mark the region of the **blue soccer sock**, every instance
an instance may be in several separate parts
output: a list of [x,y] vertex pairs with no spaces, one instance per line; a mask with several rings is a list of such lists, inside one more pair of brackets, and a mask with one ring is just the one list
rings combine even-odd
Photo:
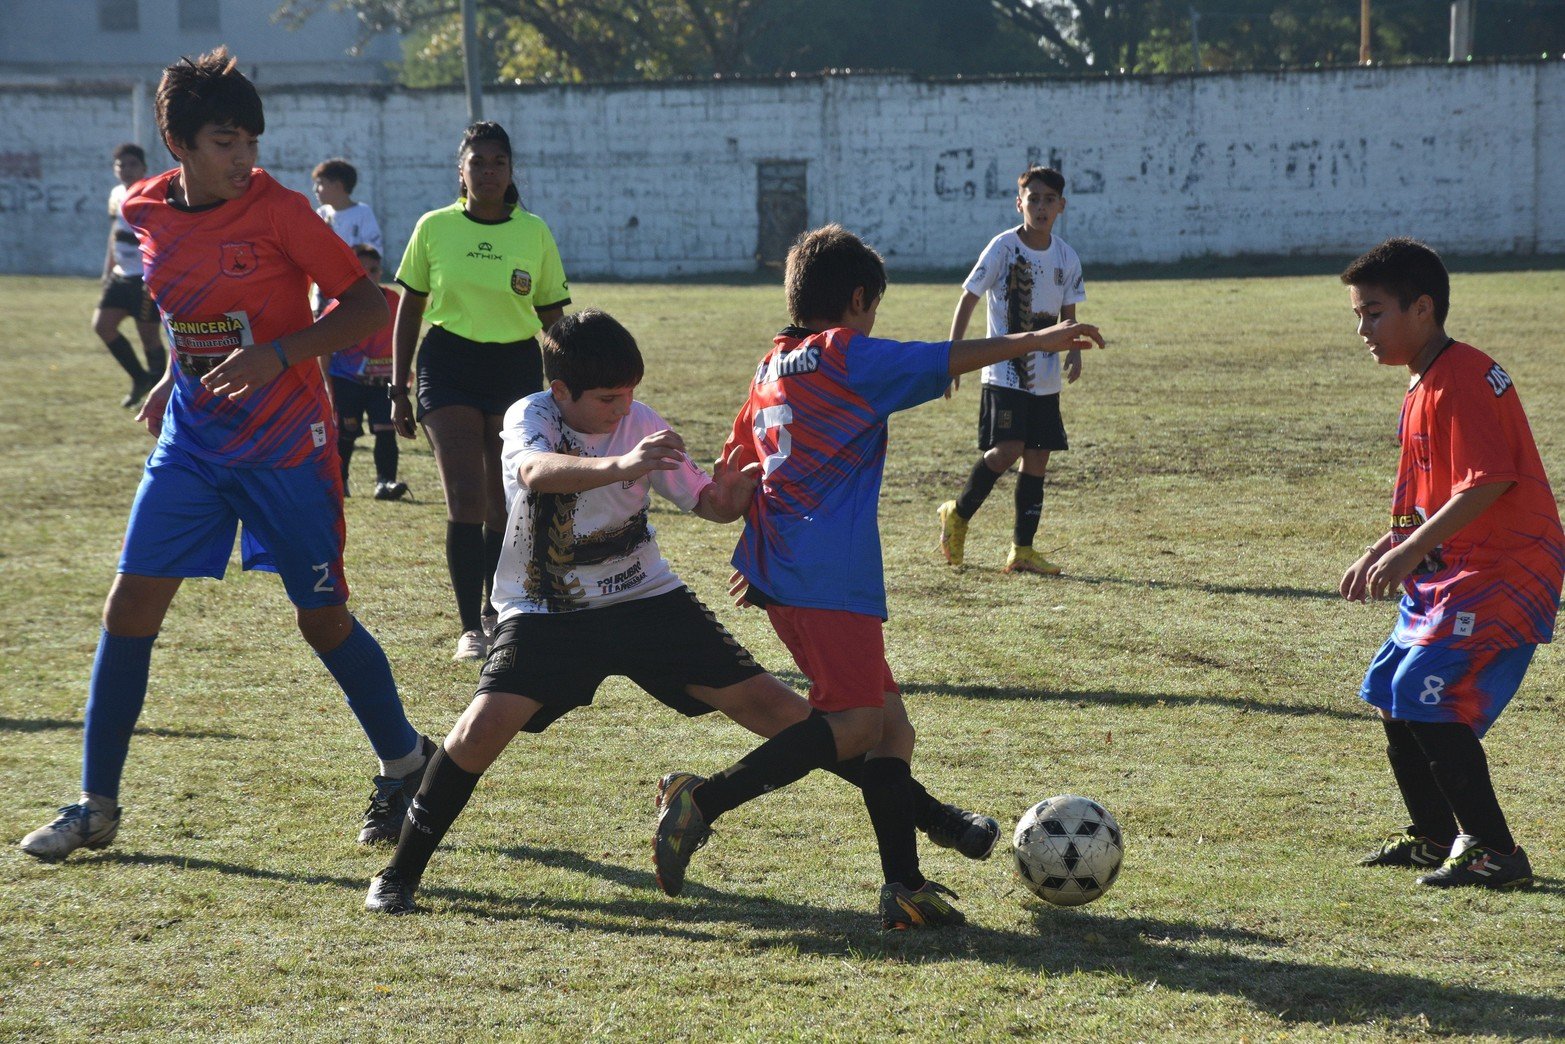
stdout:
[[418,747],[420,736],[407,719],[399,697],[389,662],[375,638],[355,619],[348,638],[329,652],[317,654],[344,692],[347,701],[381,761],[393,761]]
[[89,694],[85,712],[82,787],[84,792],[112,799],[117,798],[132,733],[144,703],[148,685],[151,652],[156,637],[123,637],[111,635],[105,629],[100,635],[89,684]]

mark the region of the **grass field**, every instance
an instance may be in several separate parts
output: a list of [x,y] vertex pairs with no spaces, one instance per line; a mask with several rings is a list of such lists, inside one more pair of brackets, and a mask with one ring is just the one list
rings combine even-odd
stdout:
[[[1082,313],[1112,338],[1064,398],[1073,449],[1055,460],[1038,544],[1068,568],[1059,580],[1001,575],[1014,483],[1007,478],[974,523],[967,572],[952,574],[934,554],[934,506],[956,493],[975,453],[976,387],[895,419],[881,511],[891,608],[887,645],[921,735],[915,770],[937,794],[1012,822],[1032,802],[1059,791],[1094,795],[1116,813],[1127,837],[1125,872],[1102,901],[1069,911],[1025,899],[1003,850],[984,864],[926,847],[923,869],[961,894],[969,928],[883,938],[873,914],[879,867],[861,803],[836,779],[811,779],[726,817],[679,901],[656,890],[650,859],[654,781],[667,769],[715,770],[752,744],[734,725],[678,719],[621,681],[543,737],[520,739],[486,778],[426,876],[421,916],[378,920],[360,910],[366,881],[387,858],[352,843],[375,764],[337,690],[296,633],[279,583],[266,573],[187,583],[156,646],[152,688],[124,780],[125,823],[114,846],[49,867],[23,857],[14,842],[76,795],[84,695],[101,606],[148,441],[117,406],[124,382],[87,327],[96,287],[85,280],[0,279],[0,619],[0,1039],[829,1039],[1244,1040],[1565,1038],[1565,788],[1560,775],[1565,659],[1547,646],[1488,744],[1498,790],[1541,878],[1528,894],[1428,894],[1404,874],[1353,867],[1367,845],[1403,822],[1377,727],[1355,697],[1364,666],[1392,623],[1393,607],[1346,605],[1334,593],[1342,569],[1385,524],[1403,373],[1374,366],[1357,342],[1341,286],[1316,276],[1095,282]],[[348,502],[349,570],[358,614],[387,647],[415,725],[440,736],[467,701],[477,671],[447,662],[456,634],[443,563],[443,510],[426,443],[403,452],[416,503]],[[642,391],[708,460],[720,445],[759,351],[783,317],[776,287],[579,284],[575,300],[613,310],[638,335],[650,369]],[[1565,270],[1458,276],[1451,331],[1493,352],[1517,380],[1547,465],[1565,483]],[[655,520],[667,556],[710,605],[719,606],[736,533],[658,505]],[[878,333],[939,337],[957,292],[944,282],[892,285]],[[724,612],[735,633],[789,682],[801,681],[760,615]],[[358,490],[368,492],[368,450],[355,459]]]

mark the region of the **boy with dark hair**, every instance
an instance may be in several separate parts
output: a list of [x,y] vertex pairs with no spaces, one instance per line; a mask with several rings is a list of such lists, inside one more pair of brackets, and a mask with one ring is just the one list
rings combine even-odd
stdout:
[[952,893],[920,874],[914,834],[920,814],[920,792],[909,774],[914,735],[884,652],[885,596],[877,513],[890,414],[939,397],[955,375],[1026,353],[1102,345],[1096,328],[1068,321],[1037,331],[952,343],[902,343],[870,337],[886,282],[881,256],[838,225],[807,232],[789,252],[785,283],[792,325],[781,332],[758,367],[723,454],[740,452],[762,463],[762,481],[746,512],[745,530],[732,559],[746,603],[762,607],[810,684],[809,701],[820,712],[790,727],[709,780],[681,771],[660,780],[655,855],[660,886],[671,896],[680,893],[689,859],[711,836],[710,825],[724,812],[821,769],[865,754],[860,783],[880,850],[885,882],[879,901],[884,929],[963,923],[965,917],[944,898]]
[[[1055,351],[1039,351],[983,368],[978,446],[982,452],[958,498],[939,506],[940,549],[951,566],[963,566],[968,525],[999,479],[1019,459],[1023,462],[1016,487],[1013,543],[1002,571],[1057,575],[1062,568],[1032,549],[1041,516],[1046,471],[1051,452],[1069,449],[1060,409],[1061,373],[1060,351],[1066,352],[1063,373],[1074,384],[1083,370],[1079,352],[1068,347]],[[981,299],[987,300],[988,331],[991,336],[1046,328],[1058,322],[1075,320],[1077,304],[1085,299],[1080,260],[1073,249],[1051,231],[1065,208],[1065,180],[1058,170],[1034,166],[1020,174],[1015,208],[1023,215],[1023,224],[1000,234],[988,243],[965,282],[950,329],[953,340],[963,337],[973,311]]]
[[1524,888],[1533,882],[1529,858],[1513,838],[1495,795],[1481,739],[1519,688],[1538,644],[1551,641],[1565,567],[1565,541],[1555,501],[1512,378],[1486,354],[1445,334],[1450,279],[1437,253],[1416,240],[1393,237],[1353,262],[1341,276],[1369,352],[1381,365],[1406,366],[1412,376],[1397,429],[1401,450],[1388,530],[1346,570],[1339,591],[1350,602],[1389,597],[1399,584],[1403,590],[1397,624],[1369,667],[1359,695],[1380,711],[1392,772],[1412,821],[1361,862],[1364,866],[1434,868],[1417,880],[1430,887]]
[[[163,374],[167,362],[155,306],[143,283],[140,250],[136,235],[120,214],[120,208],[129,191],[147,175],[147,162],[143,148],[126,142],[113,150],[114,172],[118,182],[109,195],[108,204],[111,225],[102,279],[103,291],[93,315],[94,330],[132,382],[132,388],[120,404],[127,409],[135,408]],[[129,342],[118,330],[125,318],[132,317],[147,361],[144,367]]]
[[[374,443],[373,450],[377,479],[373,495],[376,500],[399,500],[408,493],[408,486],[397,478],[400,453],[395,429],[391,420],[391,404],[388,394],[392,368],[392,326],[385,325],[366,338],[332,354],[328,368],[338,423],[338,446],[344,497],[349,495],[348,483],[351,457],[367,416]],[[381,254],[370,243],[357,243],[353,249],[368,278],[379,286],[382,273]],[[380,289],[390,312],[394,315],[401,299],[397,291],[382,285]],[[324,311],[328,312],[335,307],[335,302]]]
[[[108,596],[85,710],[82,799],[22,841],[24,852],[54,861],[83,846],[98,848],[112,842],[121,820],[117,797],[131,736],[147,693],[152,647],[173,597],[186,577],[222,577],[241,521],[243,565],[280,573],[302,633],[342,689],[381,762],[360,842],[395,837],[432,745],[408,724],[383,649],[348,611],[340,478],[325,386],[317,357],[370,334],[389,320],[384,298],[347,247],[313,214],[303,196],[285,189],[254,164],[265,120],[259,95],[224,48],[166,68],[155,99],[159,129],[179,167],[136,186],[121,210],[141,241],[146,279],[170,332],[175,359],[137,416],[158,439],[131,510],[117,575]],[[312,323],[306,290],[311,279],[339,301],[332,314]]]
[[[365,906],[374,913],[408,913],[428,861],[473,792],[478,780],[519,731],[540,732],[569,711],[588,704],[609,675],[627,676],[660,702],[690,717],[717,710],[762,736],[777,735],[812,713],[807,703],[761,668],[671,570],[647,521],[651,490],[708,521],[727,523],[738,518],[753,495],[760,468],[736,449],[717,462],[712,478],[688,459],[682,440],[654,410],[632,398],[643,374],[643,360],[632,334],[605,312],[586,310],[559,319],[541,341],[548,389],[523,398],[507,411],[503,433],[508,523],[493,592],[500,623],[473,700],[435,755],[413,803],[391,864],[372,879]],[[941,842],[976,858],[992,847],[999,826],[946,806],[931,817]],[[841,773],[855,783],[856,764]]]
[[384,250],[382,232],[372,209],[367,203],[353,201],[352,194],[359,180],[356,168],[344,158],[332,158],[317,165],[312,172],[312,186],[318,205],[317,214],[348,244],[367,243],[378,252]]

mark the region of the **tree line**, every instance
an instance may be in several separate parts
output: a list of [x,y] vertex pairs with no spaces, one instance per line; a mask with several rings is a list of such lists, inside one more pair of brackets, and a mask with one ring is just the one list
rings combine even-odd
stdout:
[[[1197,69],[1281,68],[1352,64],[1359,58],[1360,0],[956,0],[477,0],[481,68],[490,82],[575,82],[778,74],[829,69],[894,70],[929,76],[1114,72],[1163,73]],[[298,26],[323,7],[355,12],[367,35],[397,29],[406,41],[401,81],[410,86],[438,86],[462,81],[460,6],[457,0],[284,0],[276,18]],[[1477,0],[1473,57],[1558,55],[1565,47],[1565,0]],[[1444,60],[1449,46],[1449,4],[1440,0],[1371,0],[1372,53],[1377,62]]]

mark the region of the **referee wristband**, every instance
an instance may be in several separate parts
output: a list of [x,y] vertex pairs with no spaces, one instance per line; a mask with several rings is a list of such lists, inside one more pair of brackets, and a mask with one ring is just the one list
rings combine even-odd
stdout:
[[273,340],[269,345],[275,351],[284,372],[291,366],[289,360],[281,346],[280,340]]

